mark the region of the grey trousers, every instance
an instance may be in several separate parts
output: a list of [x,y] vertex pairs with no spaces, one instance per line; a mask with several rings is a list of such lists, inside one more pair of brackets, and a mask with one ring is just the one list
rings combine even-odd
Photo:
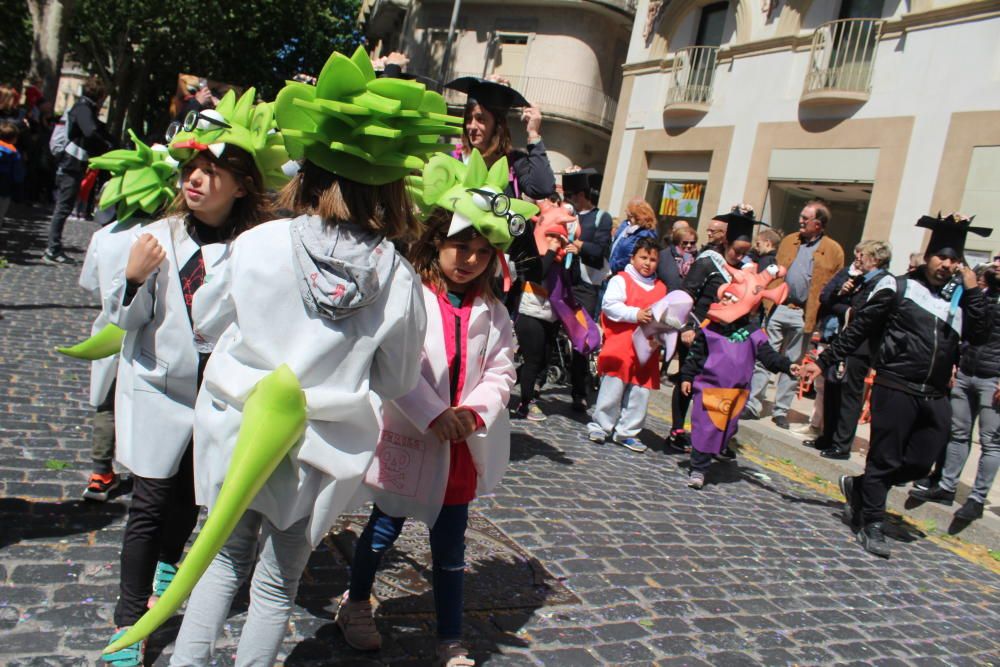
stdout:
[[981,453],[974,485],[969,497],[984,504],[1000,465],[1000,415],[993,401],[993,396],[997,386],[998,378],[980,378],[968,376],[959,371],[950,395],[950,402],[952,411],[951,434],[940,484],[941,488],[952,492],[956,490],[958,481],[970,452],[973,424],[978,415],[979,422]]
[[599,391],[592,417],[592,421],[588,426],[588,432],[609,436],[613,434],[621,438],[634,437],[641,431],[645,421],[649,396],[649,389],[625,383],[617,377],[607,375],[602,377]]
[[[800,309],[793,309],[782,305],[775,308],[767,322],[765,329],[772,347],[796,363],[801,359],[806,341],[804,334],[804,312]],[[786,416],[793,400],[797,392],[798,380],[786,374],[779,374],[778,379],[772,417]],[[754,415],[760,415],[764,396],[770,380],[770,373],[758,360],[753,376],[750,395],[745,406]]]
[[[254,568],[250,591],[250,603],[247,620],[242,630],[235,663],[239,666],[272,667],[285,634],[301,576],[312,550],[306,534],[307,519],[300,520],[285,530],[279,530],[263,515],[249,509],[242,517],[229,538],[195,587],[188,603],[170,662],[171,666],[202,666],[210,664],[216,638],[220,635],[235,595],[250,572]],[[258,555],[258,537],[262,543],[256,568],[254,562]]]

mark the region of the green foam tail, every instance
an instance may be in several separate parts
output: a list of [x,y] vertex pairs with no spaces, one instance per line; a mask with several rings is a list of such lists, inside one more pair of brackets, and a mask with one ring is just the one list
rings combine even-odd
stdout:
[[295,374],[284,364],[259,381],[251,392],[244,406],[243,419],[228,471],[217,499],[198,536],[179,568],[173,581],[156,603],[124,635],[104,649],[103,654],[112,653],[145,639],[156,630],[179,609],[226,541],[256,495],[284,457],[301,438],[307,424],[305,397]]
[[123,329],[113,324],[107,324],[98,332],[86,340],[69,347],[55,347],[56,351],[67,356],[79,359],[92,361],[108,357],[120,352],[125,333]]

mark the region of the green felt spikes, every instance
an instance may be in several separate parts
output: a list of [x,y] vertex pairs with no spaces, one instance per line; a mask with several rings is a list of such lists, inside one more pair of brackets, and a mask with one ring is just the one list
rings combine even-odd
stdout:
[[[191,130],[177,132],[170,144],[170,152],[177,159],[183,162],[189,160],[201,150],[215,150],[221,145],[237,146],[252,155],[267,189],[278,189],[290,179],[283,169],[290,159],[286,150],[284,137],[276,129],[274,110],[272,103],[254,104],[256,92],[251,86],[238,98],[233,90],[228,91],[213,110],[201,111],[203,117]],[[214,123],[203,118],[219,120],[230,127]]]
[[538,214],[538,207],[522,199],[509,198],[509,210],[506,215],[496,215],[488,198],[471,190],[495,194],[502,194],[508,185],[509,171],[507,157],[499,158],[489,170],[477,148],[473,150],[466,164],[448,155],[441,154],[431,157],[425,166],[421,176],[407,178],[407,188],[411,195],[419,194],[418,207],[422,212],[434,206],[439,206],[454,213],[449,236],[457,233],[471,226],[495,247],[505,251],[513,240],[511,218],[517,215],[527,220]]
[[177,168],[177,164],[161,146],[157,149],[151,148],[138,139],[134,132],[128,131],[136,148],[129,150],[116,150],[91,159],[89,163],[92,168],[111,172],[112,176],[102,191],[99,207],[104,208],[115,206],[117,219],[123,222],[140,210],[151,216],[155,214],[173,199]]
[[366,185],[380,185],[402,179],[414,170],[422,167],[430,156],[448,148],[438,142],[441,135],[460,135],[462,118],[448,115],[444,98],[417,82],[403,79],[377,78],[365,49],[359,47],[350,58],[337,52],[332,54],[322,69],[315,86],[290,81],[279,93],[274,103],[277,122],[285,138],[285,146],[293,159],[305,159],[328,171]]

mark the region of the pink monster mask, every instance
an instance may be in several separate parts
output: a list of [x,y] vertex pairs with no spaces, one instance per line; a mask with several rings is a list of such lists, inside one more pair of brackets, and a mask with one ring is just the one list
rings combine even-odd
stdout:
[[[534,230],[534,235],[540,256],[548,252],[549,246],[547,236],[553,235],[561,237],[565,243],[569,240],[569,230],[571,226],[577,224],[577,217],[570,209],[563,205],[553,203],[544,199],[537,202],[540,212],[532,219],[535,225]],[[565,250],[560,250],[557,254],[557,259],[562,260],[565,255]]]
[[724,324],[730,324],[749,314],[765,299],[771,300],[776,304],[784,303],[789,290],[785,283],[770,289],[766,287],[776,278],[784,277],[786,268],[774,265],[762,273],[758,273],[756,265],[751,264],[746,267],[738,269],[728,265],[724,266],[732,278],[731,282],[721,285],[718,291],[718,302],[711,304],[706,315],[713,321]]

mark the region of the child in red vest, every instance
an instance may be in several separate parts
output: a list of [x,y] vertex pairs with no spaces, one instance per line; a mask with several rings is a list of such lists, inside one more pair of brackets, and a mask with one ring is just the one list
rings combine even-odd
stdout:
[[651,354],[645,364],[640,362],[634,349],[633,334],[637,326],[651,322],[653,318],[651,307],[666,295],[667,287],[655,277],[659,250],[657,241],[651,238],[642,238],[636,242],[629,265],[609,281],[602,304],[602,324],[605,338],[598,360],[598,371],[602,376],[600,389],[591,421],[588,425],[588,436],[593,442],[604,443],[609,436],[617,443],[635,452],[643,452],[647,447],[636,438],[644,424],[650,389],[659,389],[659,354]]

